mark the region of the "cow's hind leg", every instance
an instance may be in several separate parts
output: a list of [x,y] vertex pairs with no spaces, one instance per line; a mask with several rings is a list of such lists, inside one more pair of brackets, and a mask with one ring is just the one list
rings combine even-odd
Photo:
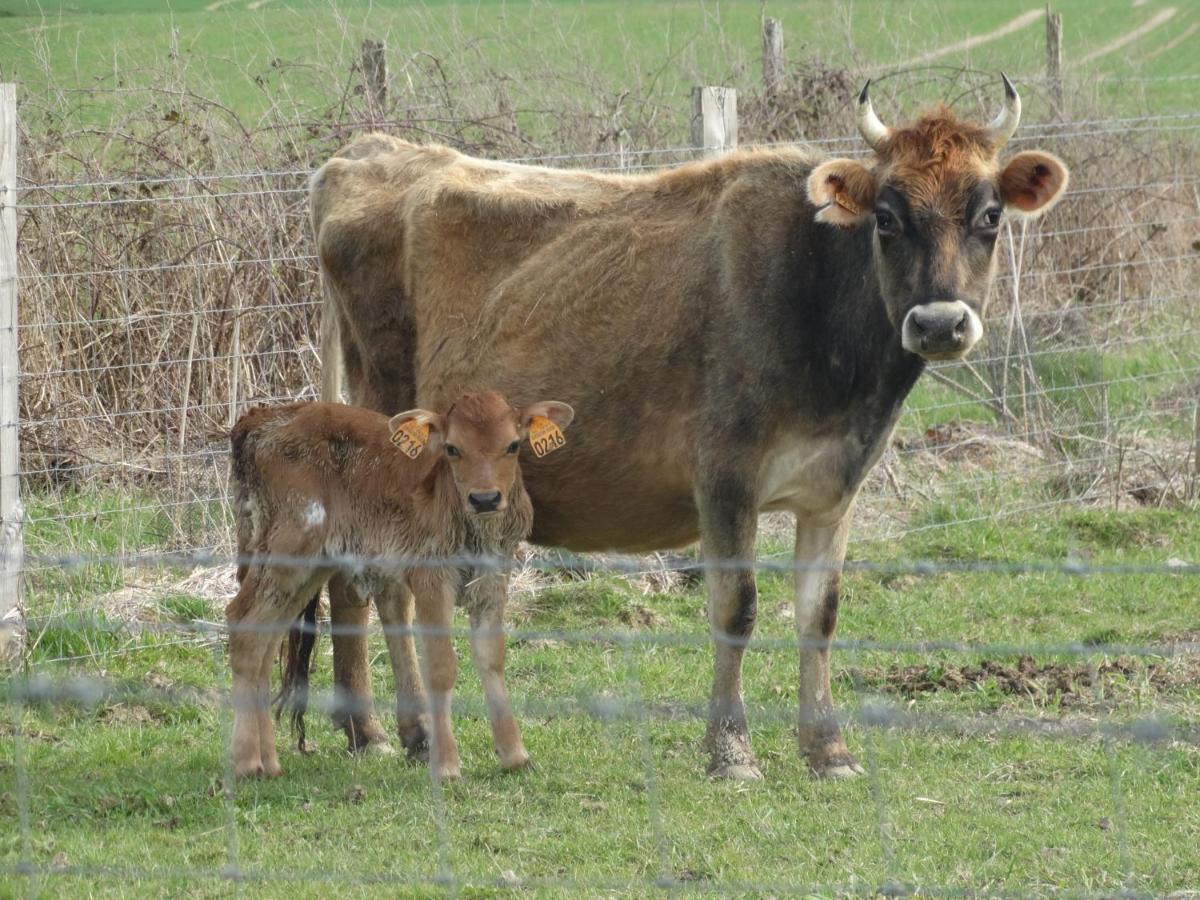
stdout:
[[414,598],[406,583],[401,578],[389,579],[380,578],[374,598],[384,630],[392,668],[396,706],[395,711],[398,734],[410,758],[428,760],[428,738],[422,714],[424,707],[424,695],[412,629]]
[[344,575],[340,573],[330,578],[329,589],[335,701],[333,721],[347,733],[349,750],[353,752],[392,752],[386,733],[374,715],[374,704],[370,681],[367,630],[369,614],[369,599],[362,596]]
[[708,614],[714,645],[715,668],[705,745],[710,755],[709,774],[716,777],[744,780],[758,779],[762,776],[751,748],[742,694],[742,660],[746,646],[753,633],[757,611],[757,593],[753,565],[757,512],[754,495],[748,484],[735,476],[718,476],[709,480],[700,502],[703,553],[707,568]]
[[830,645],[836,628],[840,575],[852,513],[847,512],[840,524],[827,528],[810,527],[798,523],[795,552],[795,628],[800,649],[799,718],[799,751],[807,756],[811,770],[818,777],[836,778],[851,777],[864,771],[848,750],[840,730],[833,704],[830,681]]

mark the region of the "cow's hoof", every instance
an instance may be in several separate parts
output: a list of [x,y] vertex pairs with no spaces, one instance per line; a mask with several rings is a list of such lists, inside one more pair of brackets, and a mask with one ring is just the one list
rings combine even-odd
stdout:
[[846,751],[815,755],[810,755],[809,760],[810,770],[815,778],[832,780],[852,778],[865,774],[865,770],[858,762],[853,755]]
[[710,767],[708,774],[715,779],[739,781],[755,781],[762,780],[764,776],[756,764],[735,763]]
[[401,743],[405,750],[409,761],[425,763],[429,762],[429,744],[426,732],[421,726],[411,729],[404,729],[400,731]]
[[234,765],[234,775],[237,780],[245,780],[258,779],[264,777],[264,769],[261,762],[256,762],[252,763]]
[[265,780],[269,780],[281,777],[284,773],[280,765],[276,763],[272,765],[263,765],[260,777]]
[[434,771],[434,778],[440,781],[456,781],[461,779],[461,770],[459,765],[455,765],[443,767],[440,771]]

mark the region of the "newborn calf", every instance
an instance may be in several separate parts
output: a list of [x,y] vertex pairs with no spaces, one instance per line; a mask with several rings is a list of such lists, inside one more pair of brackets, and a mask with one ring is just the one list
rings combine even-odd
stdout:
[[[540,454],[561,445],[561,432],[573,419],[572,407],[552,401],[514,409],[498,392],[465,394],[443,416],[419,408],[389,418],[366,409],[316,402],[247,411],[232,430],[231,485],[237,521],[239,591],[227,610],[235,714],[232,741],[233,766],[238,777],[280,776],[271,712],[270,674],[283,635],[322,587],[366,600],[374,595],[385,625],[408,622],[404,612],[411,590],[423,635],[431,721],[430,763],[438,777],[458,777],[461,765],[450,723],[450,704],[457,666],[450,628],[459,594],[470,613],[472,654],[483,683],[494,740],[504,768],[521,768],[529,763],[505,688],[503,616],[508,580],[503,566],[438,565],[438,561],[468,556],[509,559],[532,525],[532,508],[520,476],[517,458],[521,440],[532,437]],[[420,709],[423,696],[411,636],[388,631],[399,708]],[[367,557],[364,563],[338,566],[335,556]],[[423,736],[418,715],[412,711],[411,734]]]

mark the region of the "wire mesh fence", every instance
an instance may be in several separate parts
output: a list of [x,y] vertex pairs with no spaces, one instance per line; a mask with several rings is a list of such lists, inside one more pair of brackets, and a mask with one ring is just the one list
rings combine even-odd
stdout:
[[[954,764],[954,751],[922,757],[925,742],[956,741],[973,765],[1007,766],[985,750],[995,745],[1041,774],[1025,744],[1056,743],[1049,756],[1086,773],[1074,800],[1106,838],[1115,880],[1072,887],[1082,895],[1185,885],[1194,862],[1159,876],[1147,858],[1195,833],[1194,808],[1175,808],[1170,780],[1195,790],[1197,646],[1195,630],[1180,626],[1173,640],[1123,641],[1098,632],[1085,642],[948,639],[949,630],[909,640],[855,638],[834,640],[843,725],[867,769],[869,787],[862,814],[846,828],[875,836],[869,862],[843,869],[813,862],[755,873],[728,863],[696,866],[695,817],[678,799],[700,775],[699,753],[686,753],[700,729],[710,636],[680,569],[703,570],[704,563],[606,557],[579,560],[528,550],[512,580],[515,602],[533,608],[581,574],[650,584],[655,596],[679,593],[694,611],[655,628],[637,628],[642,605],[626,604],[598,627],[515,625],[507,633],[515,658],[552,674],[560,654],[595,670],[579,687],[562,677],[522,682],[517,713],[551,731],[562,721],[606,748],[590,761],[610,781],[637,785],[629,835],[608,820],[605,795],[583,805],[626,855],[598,866],[523,865],[520,849],[506,844],[492,873],[473,854],[481,829],[464,826],[456,790],[411,769],[392,786],[417,809],[423,862],[277,866],[253,848],[260,831],[244,812],[252,790],[237,784],[228,761],[227,632],[214,610],[233,594],[233,520],[227,502],[227,430],[247,405],[315,397],[319,287],[307,220],[305,166],[132,178],[40,179],[33,161],[20,191],[21,419],[31,662],[7,687],[9,763],[1,806],[15,824],[3,869],[32,893],[60,878],[89,882],[354,885],[382,888],[514,888],[566,892],[697,890],[716,893],[961,892],[950,868],[920,865],[911,847],[927,813],[942,815],[956,801],[920,794],[913,767]],[[1083,603],[1097,580],[1130,605],[1149,591],[1173,595],[1185,616],[1200,587],[1195,559],[1133,565],[935,558],[913,563],[889,557],[888,546],[931,552],[930,543],[898,543],[936,533],[948,543],[973,525],[1071,509],[1194,509],[1200,490],[1200,347],[1195,285],[1200,215],[1196,155],[1200,112],[1051,121],[1026,128],[1017,138],[1065,156],[1078,177],[1060,207],[1038,225],[1006,227],[982,343],[968,360],[929,369],[861,499],[848,573],[872,587],[900,578],[914,592],[938,590],[939,579],[991,577],[1003,590],[1059,593]],[[123,709],[154,710],[198,724],[211,744],[196,766],[217,778],[196,791],[205,810],[202,863],[178,853],[160,865],[59,858],[43,838],[56,762],[39,735],[57,710],[86,719]],[[751,685],[750,714],[770,755],[769,779],[792,783],[805,773],[793,763],[795,692],[772,681],[800,647],[784,612],[754,645],[769,676]],[[636,173],[694,157],[693,147],[669,147],[513,156],[518,161]],[[772,578],[786,576],[786,517],[764,516],[759,559],[728,562]],[[587,775],[556,731],[546,754],[571,775]],[[808,141],[827,152],[859,154],[861,139],[837,136]],[[486,720],[484,705],[464,690],[457,717],[478,724]],[[163,685],[137,673],[138,658],[170,661]],[[340,697],[326,689],[314,693],[315,709],[336,714]],[[173,804],[152,798],[145,813],[170,823]],[[1154,835],[1145,821],[1150,809],[1171,811]],[[1028,775],[995,774],[1036,795]],[[1012,820],[1036,832],[1028,813]],[[317,755],[325,767],[351,763]]]

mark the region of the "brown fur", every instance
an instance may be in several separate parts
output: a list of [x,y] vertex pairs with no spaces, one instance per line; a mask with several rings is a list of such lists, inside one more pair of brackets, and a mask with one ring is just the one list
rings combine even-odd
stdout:
[[[427,413],[443,440],[463,449],[455,462],[431,448],[414,461],[393,447],[388,418],[371,411],[323,402],[250,410],[232,429],[231,485],[237,520],[240,591],[227,609],[235,701],[234,764],[238,776],[280,774],[266,702],[274,651],[288,625],[327,581],[330,585],[335,628],[347,617],[365,625],[365,603],[373,595],[386,624],[404,628],[411,620],[412,590],[420,625],[448,629],[464,568],[388,563],[387,559],[441,560],[469,554],[509,558],[531,527],[532,510],[509,445],[522,437],[526,420],[497,394],[462,397],[444,418]],[[502,619],[507,574],[479,566],[467,595],[473,624],[483,616],[492,632],[472,637],[487,644],[477,658],[498,729],[502,761],[511,768],[528,761],[502,683],[503,642]],[[425,635],[433,721],[433,764],[439,776],[456,777],[459,764],[448,715],[455,670],[453,646],[448,633]],[[396,670],[398,710],[403,706],[409,727],[419,730],[420,692],[410,634],[387,635]],[[379,734],[371,719],[369,687],[364,680],[350,687],[349,729],[368,742]],[[464,498],[480,484],[504,493],[501,509],[487,518],[471,514]],[[320,559],[341,555],[380,559],[346,569]]]

